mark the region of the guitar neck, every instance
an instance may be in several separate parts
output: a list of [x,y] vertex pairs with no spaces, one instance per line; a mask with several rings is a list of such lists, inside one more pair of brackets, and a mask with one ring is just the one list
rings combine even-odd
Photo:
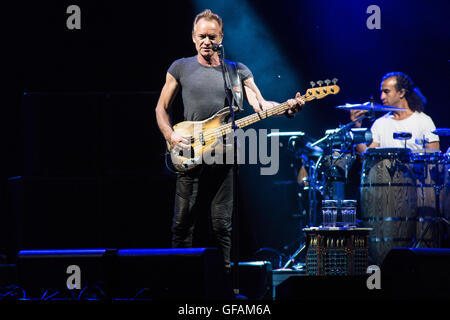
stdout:
[[[246,127],[259,121],[281,113],[285,111],[290,108],[290,105],[286,102],[275,106],[274,106],[260,112],[255,113],[235,121],[237,127],[240,128]],[[222,136],[231,133],[233,130],[231,123],[226,124],[221,126],[215,129],[219,131]]]
[[286,102],[285,103],[274,106],[262,111],[245,117],[238,120],[236,120],[236,125],[240,128],[250,125],[259,121],[270,117],[281,113],[285,111],[290,108],[289,104]]
[[[287,101],[283,103],[266,109],[260,112],[255,113],[240,119],[236,120],[236,125],[238,128],[242,128],[262,120],[281,113],[287,110],[291,107]],[[319,86],[321,87],[309,88],[301,98],[306,102],[316,99],[321,99],[326,96],[332,94],[337,94],[340,90],[339,86],[336,85],[337,79],[333,79],[334,85],[327,85],[332,81],[328,80],[324,80],[327,86],[322,87],[323,81],[318,81]],[[230,134],[233,130],[231,123],[227,123],[215,129],[211,133],[216,136],[225,135]],[[314,87],[314,82],[311,82],[312,86]]]

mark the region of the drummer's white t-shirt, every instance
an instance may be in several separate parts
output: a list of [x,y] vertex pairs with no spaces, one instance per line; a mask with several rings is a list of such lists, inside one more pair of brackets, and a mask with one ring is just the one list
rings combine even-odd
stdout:
[[391,112],[381,117],[374,122],[371,128],[373,141],[379,143],[381,148],[403,148],[405,145],[405,140],[398,140],[393,138],[393,132],[408,132],[412,134],[412,138],[406,141],[406,146],[408,148],[412,150],[423,149],[422,145],[416,143],[416,139],[427,139],[429,143],[439,141],[439,136],[432,133],[436,128],[431,118],[423,112],[418,112],[416,111],[409,117],[403,120],[394,120],[394,116]]

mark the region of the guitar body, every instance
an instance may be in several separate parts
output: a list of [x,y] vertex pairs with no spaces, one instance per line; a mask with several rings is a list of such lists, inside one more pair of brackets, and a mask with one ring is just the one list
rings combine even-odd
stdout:
[[214,116],[202,121],[186,121],[176,124],[173,128],[175,132],[183,136],[188,136],[192,137],[194,141],[198,141],[198,143],[192,143],[190,150],[182,150],[172,147],[167,141],[167,148],[170,154],[171,161],[176,170],[182,172],[187,171],[192,169],[201,163],[204,155],[213,153],[221,141],[221,136],[211,139],[205,139],[201,137],[206,131],[218,128],[227,122],[230,115],[229,108],[227,107],[217,112]]

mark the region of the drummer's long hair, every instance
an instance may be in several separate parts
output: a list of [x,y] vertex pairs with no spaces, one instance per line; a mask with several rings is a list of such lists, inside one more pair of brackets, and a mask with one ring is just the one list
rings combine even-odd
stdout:
[[383,77],[382,82],[388,78],[395,77],[397,81],[396,82],[396,90],[398,91],[405,90],[405,97],[408,103],[409,108],[413,111],[422,112],[427,101],[425,97],[422,94],[419,88],[415,87],[414,84],[409,76],[401,72],[390,72]]

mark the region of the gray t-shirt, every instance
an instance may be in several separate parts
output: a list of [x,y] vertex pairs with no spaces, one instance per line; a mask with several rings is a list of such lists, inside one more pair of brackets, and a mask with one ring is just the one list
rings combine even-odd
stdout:
[[[199,121],[207,119],[226,106],[226,98],[224,86],[224,82],[221,67],[210,67],[202,65],[197,61],[197,56],[186,58],[182,58],[177,60],[169,67],[168,71],[181,85],[184,108],[184,121]],[[238,62],[237,65],[239,74],[242,82],[247,79],[253,77],[251,71],[243,64]]]

